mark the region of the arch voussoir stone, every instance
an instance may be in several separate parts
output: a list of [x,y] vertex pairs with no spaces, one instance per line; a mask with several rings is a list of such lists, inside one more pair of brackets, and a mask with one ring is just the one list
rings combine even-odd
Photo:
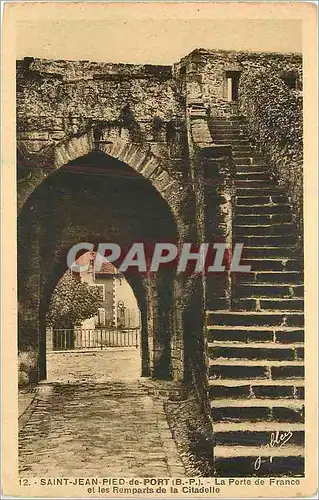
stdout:
[[79,148],[79,151],[81,151],[81,155],[83,156],[88,153],[88,151],[92,150],[93,148],[93,131],[89,131],[91,132],[85,134],[78,138],[77,144]]
[[124,156],[131,143],[128,140],[124,139],[118,138],[113,144],[109,154],[113,157],[122,161],[122,156]]
[[93,136],[91,131],[79,137],[74,137],[70,139],[67,143],[64,142],[56,146],[54,152],[54,164],[55,168],[59,168],[66,164],[75,159],[83,156],[89,153],[93,150]]
[[150,157],[144,165],[140,172],[145,178],[150,178],[157,168],[160,168],[160,163],[158,159],[153,155],[150,155]]
[[133,143],[129,143],[127,147],[124,148],[124,151],[123,149],[119,158],[122,161],[128,164],[130,164],[130,159],[134,154],[138,148],[138,146],[137,145]]
[[113,143],[107,143],[103,144],[100,144],[99,148],[99,152],[100,151],[108,155],[112,156],[111,153],[113,147]]
[[163,170],[162,169],[154,179],[153,183],[156,188],[161,192],[165,192],[165,189],[172,183],[172,179],[168,172]]
[[185,190],[181,183],[180,183],[175,179],[174,178],[173,182],[168,185],[165,190],[165,196],[168,201],[177,197],[181,197]]
[[150,150],[149,146],[143,146],[134,144],[132,148],[127,156],[126,156],[124,161],[129,165],[136,170],[140,172],[148,158],[150,157]]
[[69,161],[67,152],[64,144],[60,144],[62,145],[57,146],[54,151],[54,165],[57,169],[61,167]]
[[69,155],[69,158],[73,158],[77,156],[77,149],[76,144],[73,137],[67,144],[66,147],[67,154]]
[[150,151],[150,147],[137,146],[134,151],[134,152],[131,153],[129,158],[127,159],[127,163],[133,168],[138,171],[142,168],[149,155]]

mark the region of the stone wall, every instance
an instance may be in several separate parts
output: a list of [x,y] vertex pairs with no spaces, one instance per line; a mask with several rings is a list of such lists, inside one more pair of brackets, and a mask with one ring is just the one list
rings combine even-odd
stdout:
[[[211,116],[228,116],[234,113],[243,113],[247,118],[252,141],[260,144],[263,153],[267,158],[274,174],[291,199],[296,224],[299,228],[300,240],[302,239],[303,217],[302,200],[303,196],[302,141],[303,132],[302,125],[302,58],[301,54],[259,53],[199,49],[194,51],[174,66],[174,74],[179,83],[179,91],[186,96],[191,93],[206,106]],[[227,72],[236,72],[240,75],[238,89],[238,99],[229,102],[227,95]],[[287,80],[291,75],[295,80],[295,89],[290,89]]]
[[[264,53],[242,52],[218,50],[209,50],[199,49],[194,51],[174,66],[174,73],[176,77],[183,81],[190,75],[194,75],[201,87],[203,102],[210,106],[212,115],[220,116],[231,111],[232,107],[227,100],[226,75],[226,71],[231,71],[246,72],[250,70],[261,70],[268,74],[272,74],[283,78],[291,72],[296,74],[298,81],[298,88],[302,89],[302,60],[301,55],[297,54]],[[244,73],[240,78],[240,84],[241,84]]]
[[52,169],[55,165],[55,149],[75,137],[80,137],[94,129],[94,140],[99,140],[102,128],[112,130],[112,134],[139,144],[148,144],[154,154],[164,159],[173,157],[183,162],[183,128],[184,112],[176,90],[176,83],[172,77],[171,68],[166,66],[134,65],[95,63],[84,61],[55,61],[26,58],[17,62],[17,143],[19,164]]
[[[49,239],[44,234],[42,220],[50,210],[47,197],[36,221],[32,213],[32,197],[36,199],[42,186],[67,165],[72,168],[79,158],[81,165],[94,154],[94,168],[99,168],[98,159],[116,159],[136,176],[143,177],[166,204],[176,223],[177,240],[198,243],[210,238],[222,240],[229,237],[231,229],[232,165],[229,151],[217,151],[207,125],[208,116],[226,114],[239,110],[227,101],[225,71],[241,71],[240,103],[251,124],[251,132],[258,140],[263,133],[269,142],[275,136],[274,145],[268,149],[274,170],[291,196],[300,216],[301,209],[300,157],[293,156],[300,145],[292,135],[293,153],[281,147],[277,128],[264,129],[262,103],[258,113],[256,108],[258,89],[248,90],[253,72],[262,71],[273,78],[283,78],[289,71],[297,74],[300,88],[302,79],[301,56],[293,54],[266,54],[197,50],[172,67],[162,66],[95,63],[84,61],[55,61],[27,58],[17,63],[17,106],[18,198],[20,211],[20,257],[21,324],[32,331],[32,339],[23,334],[26,346],[36,340],[41,318],[37,303],[41,287],[39,276],[47,258],[45,245]],[[146,312],[142,319],[143,329],[152,331],[161,323],[157,338],[143,340],[154,357],[161,356],[161,343],[172,346],[168,361],[174,379],[183,378],[183,362],[186,373],[198,381],[199,392],[204,391],[203,376],[205,369],[204,308],[228,307],[227,284],[207,283],[200,278],[170,279],[166,288],[164,276],[156,283],[145,279],[140,285],[142,307]],[[83,225],[74,216],[66,230],[69,240],[75,225],[74,238],[81,238],[90,225]],[[90,236],[101,238],[103,231],[93,226]],[[262,98],[267,101],[267,77],[259,83],[266,86]],[[164,302],[167,314],[164,321],[159,312]],[[101,201],[93,199],[89,203],[96,208]],[[116,213],[113,222],[109,220],[110,227],[116,227]],[[54,253],[54,232],[50,242]],[[161,227],[155,217],[154,228]],[[273,98],[271,108],[276,109],[276,102]],[[261,141],[267,153],[268,144]],[[132,214],[132,204],[126,209]],[[291,124],[287,114],[287,128]],[[129,235],[132,241],[137,233]],[[285,89],[282,81],[278,88]],[[54,210],[64,209],[62,204]],[[282,154],[286,159],[280,163]],[[171,337],[167,337],[168,326]]]
[[[182,115],[182,110],[176,97],[176,90],[170,67],[162,66],[147,66],[95,63],[91,63],[83,61],[57,61],[33,59],[26,59],[17,62],[17,93],[18,131],[49,131],[52,141],[62,137],[62,133],[77,133],[80,127],[90,120],[97,120],[114,121],[124,119],[125,106],[130,106],[126,118],[142,123],[152,120],[155,116],[165,122]],[[48,137],[44,134],[42,140]]]

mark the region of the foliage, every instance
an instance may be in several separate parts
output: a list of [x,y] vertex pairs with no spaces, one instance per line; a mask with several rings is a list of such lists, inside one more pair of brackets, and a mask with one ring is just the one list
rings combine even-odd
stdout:
[[37,355],[36,351],[31,348],[27,350],[19,352],[18,363],[18,386],[20,387],[25,386],[33,382],[35,382],[36,378],[37,368]]
[[278,77],[260,71],[258,72],[251,72],[250,77],[243,79],[245,83],[240,87],[240,97],[241,105],[245,107],[249,112],[250,118],[257,122],[265,140],[267,139],[276,142],[278,146],[290,146],[292,154],[297,147],[299,151],[302,140],[302,102],[298,95],[294,92],[288,89],[283,80]]
[[247,116],[251,136],[260,143],[262,151],[268,158],[269,164],[279,183],[286,191],[291,198],[297,223],[302,230],[302,205],[303,189],[302,185],[303,177],[303,134],[302,111],[302,98],[300,93],[289,89],[282,79],[265,71],[248,69],[242,73],[241,79],[239,100],[241,112]]
[[52,295],[47,316],[47,325],[57,328],[72,328],[75,326],[80,325],[83,321],[96,315],[101,301],[98,290],[94,287],[89,286],[87,283],[81,282],[79,278],[72,274],[71,271],[67,271],[58,283]]

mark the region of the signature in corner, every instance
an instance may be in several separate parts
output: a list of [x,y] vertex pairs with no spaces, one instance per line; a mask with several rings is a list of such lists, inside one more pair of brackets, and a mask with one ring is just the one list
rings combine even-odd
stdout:
[[[265,450],[274,449],[272,448],[277,448],[277,449],[282,447],[292,438],[293,434],[291,431],[286,432],[284,431],[276,431],[271,433],[270,440],[263,448]],[[262,453],[256,460],[254,464],[254,468],[255,470],[259,470],[261,466],[262,462]],[[270,455],[269,458],[270,463],[272,463],[273,457],[274,456]]]

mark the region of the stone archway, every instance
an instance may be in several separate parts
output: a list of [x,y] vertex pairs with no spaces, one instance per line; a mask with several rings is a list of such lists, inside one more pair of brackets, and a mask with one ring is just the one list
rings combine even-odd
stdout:
[[27,164],[29,169],[28,175],[18,178],[18,210],[20,211],[28,198],[39,185],[49,176],[65,165],[90,153],[98,151],[123,162],[150,182],[167,203],[176,218],[180,218],[180,198],[185,196],[185,186],[177,176],[173,176],[164,166],[160,158],[154,155],[148,143],[136,143],[131,140],[125,129],[119,131],[118,127],[93,128],[81,135],[72,137],[66,141],[62,141],[48,148],[45,158],[34,158],[30,160],[23,153],[24,148],[18,145],[18,157],[22,163]]
[[[160,240],[179,241],[178,225],[169,205],[153,185],[161,186],[165,195],[174,181],[165,184],[163,174],[154,158],[147,160],[144,156],[145,176],[122,161],[115,159],[99,149],[95,149],[80,158],[76,156],[79,151],[69,144],[68,148],[75,158],[59,168],[37,186],[24,204],[19,217],[19,297],[22,308],[20,318],[29,316],[29,324],[25,335],[25,321],[20,319],[20,345],[31,344],[37,349],[39,354],[38,379],[45,378],[45,350],[44,319],[49,297],[54,285],[65,270],[65,250],[78,241],[97,241],[102,238],[111,239],[125,245],[135,240]],[[182,337],[182,326],[177,317],[174,307],[174,277],[172,273],[157,279],[132,277],[131,281],[139,300],[143,318],[143,374],[151,374],[165,378],[183,374],[183,355],[180,356],[180,368],[176,368],[176,352],[174,356],[174,375],[172,372],[170,351],[174,345],[174,336]],[[127,194],[124,209],[120,200],[124,198],[122,194],[131,192],[127,189],[129,182],[135,182],[133,193],[138,186],[138,195],[131,197]],[[132,174],[121,179],[109,175],[111,169]],[[79,164],[86,166],[88,170],[79,175]],[[130,151],[135,150],[134,159],[138,153],[130,144]],[[96,173],[96,163],[99,163],[100,172]],[[163,302],[163,295],[171,298]],[[94,175],[91,165],[95,165]],[[130,213],[134,214],[133,218],[129,218]],[[121,227],[120,231],[116,232],[116,228]],[[145,204],[146,199],[150,205]]]

